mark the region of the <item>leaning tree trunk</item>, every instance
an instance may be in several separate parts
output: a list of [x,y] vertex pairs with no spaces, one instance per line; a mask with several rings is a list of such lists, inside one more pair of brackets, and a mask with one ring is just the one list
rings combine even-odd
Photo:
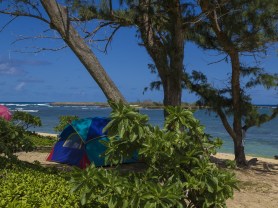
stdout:
[[84,40],[73,27],[70,22],[67,9],[58,4],[56,0],[40,0],[49,17],[51,21],[51,28],[56,29],[63,39],[72,50],[82,63],[93,78],[97,83],[108,99],[114,101],[120,101],[125,102],[124,98],[114,83],[107,74],[104,69],[101,65],[92,51],[85,42]]
[[233,138],[234,144],[234,146],[235,160],[238,166],[245,166],[247,165],[244,148],[242,130],[242,123],[241,118],[242,120],[241,105],[241,99],[240,78],[240,67],[239,56],[238,52],[234,51],[230,52],[230,56],[232,64],[232,78],[231,82],[232,94],[232,98],[233,112],[234,116],[233,117],[233,129],[235,133],[235,138]]
[[[169,39],[166,41],[161,41],[161,37],[158,35],[153,26],[152,17],[152,11],[150,11],[149,0],[145,0],[143,1],[139,1],[139,5],[141,9],[142,14],[138,18],[137,24],[139,25],[139,30],[146,49],[149,54],[153,60],[157,69],[160,78],[162,83],[163,88],[164,96],[163,102],[164,106],[181,106],[182,89],[181,82],[183,71],[184,47],[184,34],[182,20],[182,14],[180,6],[180,2],[176,0],[165,2],[164,1],[165,5],[168,9],[170,32]],[[167,114],[164,110],[164,116],[167,116]]]

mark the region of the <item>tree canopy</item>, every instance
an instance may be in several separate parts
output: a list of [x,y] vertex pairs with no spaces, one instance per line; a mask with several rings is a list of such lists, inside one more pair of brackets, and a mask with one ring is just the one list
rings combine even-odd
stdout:
[[[244,55],[256,57],[265,53],[269,47],[277,43],[277,0],[255,0],[251,2],[247,0],[239,0],[185,1],[129,0],[111,1],[105,0],[95,1],[68,0],[64,1],[48,0],[12,0],[1,5],[0,13],[10,15],[14,18],[21,16],[35,18],[47,23],[51,29],[58,31],[61,37],[73,51],[99,85],[109,100],[124,101],[123,97],[119,91],[100,64],[87,43],[90,40],[104,43],[104,52],[116,33],[121,27],[133,27],[137,29],[137,34],[140,45],[145,47],[154,64],[149,65],[152,72],[158,73],[159,80],[151,84],[151,88],[159,88],[162,84],[164,95],[164,106],[180,106],[182,96],[182,87],[187,88],[199,95],[201,104],[209,106],[218,114],[225,128],[235,143],[235,153],[238,164],[246,164],[243,143],[242,128],[248,129],[253,126],[257,126],[276,117],[277,109],[270,115],[260,114],[252,103],[248,90],[260,84],[267,88],[277,87],[278,75],[266,73],[259,63],[251,66],[244,63]],[[208,82],[206,75],[199,72],[194,72],[188,75],[184,67],[184,59],[190,56],[184,53],[184,47],[187,41],[192,41],[205,50],[215,50],[221,53],[226,61],[232,66],[228,86],[222,89],[218,89]],[[108,36],[99,36],[100,30],[109,30]],[[229,123],[227,117],[233,115],[233,122]]]
[[[204,74],[194,71],[190,76],[186,75],[184,77],[185,84],[193,91],[200,96],[202,105],[210,106],[219,116],[225,128],[233,140],[236,160],[238,165],[246,165],[244,150],[242,129],[244,131],[253,126],[258,126],[276,117],[278,112],[278,108],[274,109],[272,114],[260,114],[258,110],[252,103],[251,97],[248,94],[248,89],[256,86],[261,85],[267,88],[277,88],[278,84],[278,74],[270,74],[265,72],[259,65],[251,66],[245,64],[243,57],[247,55],[251,55],[256,59],[257,55],[264,54],[271,45],[277,43],[278,38],[277,17],[277,1],[269,0],[266,1],[258,0],[252,2],[245,0],[233,0],[229,1],[221,0],[216,0],[211,2],[203,0],[199,4],[202,12],[207,14],[205,19],[197,24],[193,28],[196,34],[191,40],[206,50],[217,50],[225,56],[225,60],[231,65],[231,76],[229,79],[229,86],[222,89],[218,89],[208,82]],[[233,116],[233,121],[232,125],[228,121],[228,116]],[[244,85],[243,78],[246,82]]]

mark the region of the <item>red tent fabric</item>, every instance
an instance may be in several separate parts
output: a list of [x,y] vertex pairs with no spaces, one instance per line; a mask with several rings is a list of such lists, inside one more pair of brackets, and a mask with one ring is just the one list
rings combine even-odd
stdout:
[[10,121],[12,117],[12,115],[8,108],[2,105],[0,105],[0,117],[4,118],[5,120]]

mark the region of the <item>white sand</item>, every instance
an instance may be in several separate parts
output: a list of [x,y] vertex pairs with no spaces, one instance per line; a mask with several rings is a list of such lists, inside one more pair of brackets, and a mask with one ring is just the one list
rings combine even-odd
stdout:
[[[248,169],[243,169],[229,170],[235,172],[237,178],[240,182],[240,191],[235,190],[234,197],[233,199],[227,199],[227,208],[278,208],[278,160],[267,158],[248,156],[245,157],[249,160],[256,157],[258,161]],[[47,162],[46,159],[49,153],[34,152],[24,153],[26,152],[21,152],[16,154],[20,160],[31,162],[38,161],[44,166],[48,166],[52,165],[59,166],[59,164],[52,162]],[[217,153],[214,157],[220,159],[224,159],[234,160],[234,154],[222,153]],[[57,137],[57,134],[39,133],[40,135]]]
[[57,134],[50,133],[36,132],[38,134],[42,136],[47,136],[56,137],[59,135]]

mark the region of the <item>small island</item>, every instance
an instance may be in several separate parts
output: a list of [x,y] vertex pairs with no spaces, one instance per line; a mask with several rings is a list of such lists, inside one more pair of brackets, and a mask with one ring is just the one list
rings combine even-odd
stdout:
[[[104,108],[109,107],[109,104],[106,102],[53,102],[49,104],[52,106],[91,106],[102,107]],[[137,108],[156,109],[162,109],[163,107],[163,103],[159,102],[147,101],[143,101],[141,102],[131,102],[129,103],[132,107]],[[183,102],[181,106],[186,109],[199,109],[208,108],[205,106],[200,106],[195,103],[187,103]]]

